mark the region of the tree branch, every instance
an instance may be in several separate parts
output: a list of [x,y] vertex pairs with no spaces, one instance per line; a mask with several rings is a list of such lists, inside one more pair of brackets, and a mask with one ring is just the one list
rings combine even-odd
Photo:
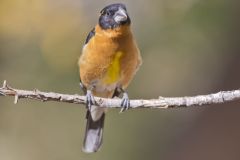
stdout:
[[[227,91],[222,91],[217,93],[205,95],[201,95],[189,97],[185,96],[186,97],[159,97],[158,99],[142,100],[144,99],[132,100],[130,102],[130,108],[165,108],[163,109],[170,108],[179,107],[198,106],[223,103],[238,100],[240,99],[240,88],[239,90]],[[16,89],[11,87],[4,81],[3,85],[0,89],[0,96],[15,96],[14,103],[16,104],[20,98],[24,98],[38,100],[45,102],[46,101],[54,101],[71,103],[80,104],[86,104],[85,96],[65,94],[56,93],[52,92],[42,92],[36,89],[32,91]],[[115,108],[121,108],[121,99],[109,99],[105,98],[95,97],[96,105],[100,107]]]

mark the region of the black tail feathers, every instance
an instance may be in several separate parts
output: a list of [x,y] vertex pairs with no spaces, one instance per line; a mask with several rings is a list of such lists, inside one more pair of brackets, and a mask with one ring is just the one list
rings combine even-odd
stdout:
[[103,137],[103,129],[104,125],[105,113],[102,114],[101,118],[96,121],[93,121],[92,117],[89,111],[87,111],[87,121],[85,134],[83,147],[83,151],[87,153],[90,153],[98,151],[102,143]]

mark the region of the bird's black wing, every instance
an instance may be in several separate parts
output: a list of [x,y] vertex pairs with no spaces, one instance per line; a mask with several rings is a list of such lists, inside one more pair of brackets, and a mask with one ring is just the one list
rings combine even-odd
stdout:
[[87,93],[87,89],[86,86],[84,86],[80,78],[80,84],[79,82],[80,87],[82,90],[85,95]]
[[[89,41],[95,34],[95,28],[93,28],[89,33],[85,41],[85,46]],[[80,78],[80,86],[84,93],[85,95],[87,91],[87,89],[83,84]]]
[[93,28],[89,33],[86,39],[85,44],[86,45],[89,41],[95,34],[95,28]]

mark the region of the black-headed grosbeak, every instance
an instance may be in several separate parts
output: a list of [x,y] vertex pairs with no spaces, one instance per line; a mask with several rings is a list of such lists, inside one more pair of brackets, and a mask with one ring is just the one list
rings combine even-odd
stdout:
[[95,152],[99,149],[102,143],[102,138],[105,114],[106,109],[94,106],[95,101],[93,96],[97,96],[107,98],[111,98],[115,96],[119,96],[122,92],[122,111],[126,110],[130,105],[128,95],[125,90],[129,84],[142,62],[139,50],[136,44],[130,27],[131,21],[124,4],[111,4],[101,10],[98,23],[92,31],[88,35],[80,57],[78,62],[80,70],[80,79],[82,87],[85,92],[88,111],[87,112],[87,122],[84,141],[83,150],[88,153]]

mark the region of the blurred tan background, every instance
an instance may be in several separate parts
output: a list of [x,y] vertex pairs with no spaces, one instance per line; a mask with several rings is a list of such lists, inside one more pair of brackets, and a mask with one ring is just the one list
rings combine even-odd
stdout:
[[[98,153],[90,155],[85,154],[81,150],[85,125],[85,107],[74,104],[51,102],[44,103],[28,100],[22,100],[15,106],[12,97],[0,97],[0,160],[70,160],[81,159],[118,160],[127,159],[138,160],[142,159],[189,160],[215,159],[220,160],[234,160],[240,159],[240,102],[202,107],[161,110],[151,110],[147,109],[131,110],[122,114],[118,114],[119,110],[112,109],[107,114],[105,127],[103,148]],[[239,2],[232,0],[141,0],[137,1],[123,0],[127,7],[132,20],[132,28],[142,54],[144,62],[128,91],[131,98],[156,98],[160,96],[180,96],[204,94],[225,90],[239,89],[240,85],[240,47]],[[82,94],[78,86],[79,80],[77,60],[81,52],[81,48],[88,33],[97,22],[99,11],[106,5],[117,1],[108,0],[104,1],[62,0],[1,0],[0,5],[0,82],[6,79],[13,87],[24,89],[32,89],[36,88],[43,91],[52,91],[73,94]]]

